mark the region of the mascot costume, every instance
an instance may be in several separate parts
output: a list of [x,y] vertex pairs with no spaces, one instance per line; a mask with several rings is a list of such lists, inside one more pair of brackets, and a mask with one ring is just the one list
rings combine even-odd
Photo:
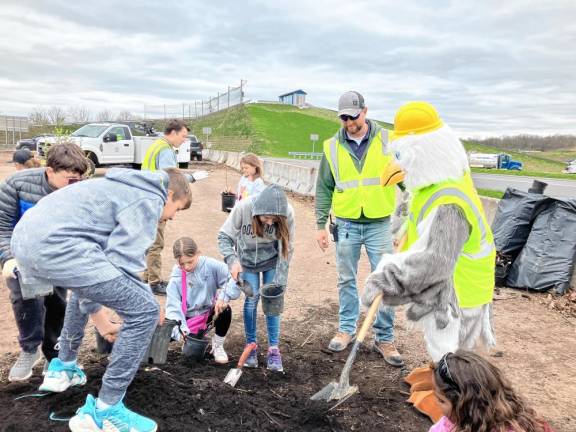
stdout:
[[[467,157],[462,144],[452,130],[443,123],[433,106],[424,102],[411,102],[400,108],[395,117],[394,138],[390,145],[393,161],[382,175],[382,185],[389,186],[402,181],[410,195],[407,218],[404,223],[400,240],[400,253],[384,255],[376,269],[367,279],[363,303],[369,306],[376,295],[383,292],[383,303],[390,305],[408,304],[407,319],[421,327],[429,355],[436,363],[447,353],[462,349],[473,350],[479,341],[491,347],[495,342],[491,319],[491,305],[494,287],[495,249],[492,233],[471,178]],[[405,380],[411,385],[411,401],[416,408],[436,422],[442,415],[433,392],[432,371],[427,367],[415,369]]]

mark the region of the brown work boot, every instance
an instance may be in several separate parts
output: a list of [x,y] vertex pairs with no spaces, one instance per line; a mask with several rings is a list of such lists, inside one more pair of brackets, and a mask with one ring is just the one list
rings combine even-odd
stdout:
[[392,366],[396,367],[400,367],[404,366],[404,362],[401,355],[397,350],[393,342],[381,342],[375,341],[374,346],[375,350],[379,352],[383,356],[385,361]]
[[346,349],[350,343],[354,340],[355,337],[346,333],[342,332],[338,332],[335,337],[332,338],[328,346],[328,349],[334,352],[340,352]]

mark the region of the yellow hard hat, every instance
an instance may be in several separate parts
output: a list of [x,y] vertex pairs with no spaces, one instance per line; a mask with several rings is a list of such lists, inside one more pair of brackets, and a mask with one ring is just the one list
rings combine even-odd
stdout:
[[396,113],[394,123],[394,133],[396,137],[404,136],[410,134],[419,134],[433,131],[442,127],[443,123],[436,109],[430,103],[418,101],[419,102],[410,102],[402,106]]

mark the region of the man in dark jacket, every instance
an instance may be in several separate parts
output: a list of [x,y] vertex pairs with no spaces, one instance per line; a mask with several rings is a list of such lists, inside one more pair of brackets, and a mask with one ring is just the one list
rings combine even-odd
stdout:
[[[58,189],[80,180],[88,167],[86,159],[82,151],[77,145],[70,143],[54,145],[48,155],[46,168],[29,169],[17,172],[0,185],[0,262],[5,283],[9,289],[12,306],[19,333],[18,339],[21,349],[21,353],[9,373],[9,381],[22,381],[30,378],[33,368],[42,358],[43,353],[48,361],[57,356],[55,347],[62,328],[66,306],[66,291],[61,288],[54,288],[53,293],[43,297],[24,299],[21,286],[15,272],[16,266],[10,247],[14,227],[26,211],[32,207],[43,197]],[[38,350],[40,344],[42,353]]]

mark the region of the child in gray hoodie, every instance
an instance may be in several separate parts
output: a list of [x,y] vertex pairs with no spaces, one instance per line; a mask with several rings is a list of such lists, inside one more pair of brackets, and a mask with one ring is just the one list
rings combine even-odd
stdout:
[[[292,255],[295,232],[294,212],[282,189],[276,185],[270,185],[258,195],[243,200],[236,204],[220,231],[218,237],[218,245],[234,279],[238,280],[238,274],[242,271],[244,281],[250,284],[254,295],[246,298],[244,305],[244,321],[247,344],[256,342],[256,315],[260,292],[270,288],[280,287],[282,294],[287,284],[289,263]],[[279,349],[280,315],[266,315],[268,335],[268,343],[267,368],[274,371],[283,371],[282,361]],[[257,349],[251,352],[245,364],[246,367],[258,367]],[[260,290],[261,281],[263,285]]]
[[41,389],[60,393],[71,386],[86,384],[86,377],[76,361],[89,313],[103,305],[117,312],[124,322],[114,345],[110,361],[103,378],[98,400],[89,394],[86,401],[69,423],[71,431],[129,430],[133,432],[153,432],[158,428],[154,421],[127,409],[121,401],[146,352],[158,320],[160,309],[149,286],[139,281],[138,274],[145,268],[145,252],[155,239],[157,222],[173,218],[177,211],[189,208],[191,201],[191,192],[186,178],[175,169],[153,172],[142,172],[124,169],[111,169],[104,178],[80,182],[54,192],[44,198],[33,208],[27,211],[14,230],[11,246],[23,282],[32,286],[45,284],[68,288],[72,293],[66,309],[64,325],[60,338],[59,356],[51,361]]

